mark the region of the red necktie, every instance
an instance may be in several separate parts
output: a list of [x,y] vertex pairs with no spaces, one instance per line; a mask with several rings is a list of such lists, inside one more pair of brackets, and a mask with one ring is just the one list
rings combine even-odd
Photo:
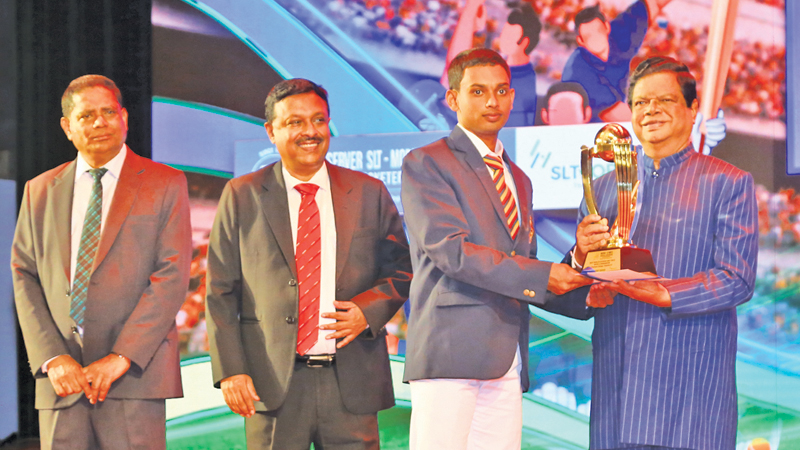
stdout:
[[299,290],[299,321],[297,347],[297,353],[304,356],[317,342],[319,332],[318,328],[319,320],[321,252],[321,239],[319,210],[315,200],[315,195],[320,186],[309,183],[303,183],[294,187],[301,193],[301,202],[298,215],[297,239],[295,255]]
[[504,209],[507,224],[513,241],[516,239],[519,229],[519,220],[517,206],[510,189],[505,181],[503,161],[498,156],[489,154],[483,157],[484,161],[490,169],[492,173],[492,178]]

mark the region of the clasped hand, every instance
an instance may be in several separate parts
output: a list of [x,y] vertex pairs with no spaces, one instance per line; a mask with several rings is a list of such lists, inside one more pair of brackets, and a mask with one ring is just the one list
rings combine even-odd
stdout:
[[112,383],[121,377],[130,368],[130,359],[114,354],[110,354],[84,367],[83,367],[69,355],[61,355],[50,361],[47,367],[47,374],[57,395],[62,397],[83,392],[92,404],[105,400]]

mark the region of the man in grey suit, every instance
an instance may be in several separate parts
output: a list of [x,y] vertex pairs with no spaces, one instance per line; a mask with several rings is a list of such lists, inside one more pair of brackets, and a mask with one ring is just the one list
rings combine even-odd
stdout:
[[106,448],[165,448],[165,398],[182,396],[175,316],[185,297],[188,286],[191,251],[191,233],[186,179],[180,172],[138,156],[125,146],[128,116],[114,81],[98,75],[87,75],[73,80],[62,97],[62,129],[78,150],[78,157],[27,182],[25,188],[13,243],[11,263],[16,306],[32,372],[36,379],[36,407],[39,411],[42,448],[73,449]]
[[457,113],[458,123],[449,137],[410,152],[403,161],[402,198],[410,240],[414,277],[411,286],[405,380],[410,382],[413,405],[410,444],[412,449],[461,449],[472,448],[519,449],[521,437],[521,393],[528,388],[528,304],[542,305],[547,289],[560,294],[590,282],[567,265],[536,261],[536,242],[532,214],[532,189],[530,179],[508,158],[498,137],[512,107],[514,96],[507,64],[495,51],[474,48],[460,53],[447,68],[450,87],[446,97],[449,107]]
[[394,400],[384,326],[406,300],[411,274],[408,248],[398,212],[385,186],[378,179],[324,162],[330,139],[327,91],[306,79],[291,79],[274,85],[265,102],[267,134],[281,155],[281,161],[229,182],[223,192],[209,242],[207,282],[207,320],[214,381],[232,410],[244,417],[248,448],[282,449],[308,449],[311,443],[324,449],[378,449],[377,411],[394,406]]

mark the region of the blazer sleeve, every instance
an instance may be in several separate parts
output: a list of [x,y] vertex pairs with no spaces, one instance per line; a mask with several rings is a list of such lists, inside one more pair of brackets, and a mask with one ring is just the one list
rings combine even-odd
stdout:
[[45,362],[56,356],[70,353],[64,340],[50,313],[41,282],[35,253],[34,232],[31,216],[32,201],[31,196],[31,183],[27,182],[25,186],[11,251],[11,268],[13,281],[15,304],[32,372],[36,376],[42,376],[41,367]]
[[662,281],[663,285],[669,290],[672,302],[672,307],[664,310],[667,318],[678,318],[718,312],[727,309],[734,308],[750,299],[754,291],[755,275],[758,247],[758,222],[754,183],[752,176],[748,172],[735,177],[728,176],[720,191],[717,199],[716,231],[713,242],[713,254],[714,266],[709,270],[697,273],[690,277]]
[[351,300],[361,309],[368,323],[369,327],[363,336],[369,338],[374,338],[378,336],[379,332],[400,308],[408,297],[409,289],[412,276],[412,271],[408,244],[399,214],[393,201],[386,187],[381,182],[379,199],[380,215],[380,229],[382,237],[376,250],[378,271],[379,275],[371,289],[357,295]]
[[236,193],[229,181],[221,196],[209,240],[206,287],[206,319],[213,378],[215,386],[219,387],[220,381],[233,375],[247,373],[246,360],[242,343],[240,321],[242,278]]
[[[409,234],[419,247],[415,251],[423,252],[446,276],[467,284],[508,297],[539,305],[545,302],[545,294],[530,298],[522,293],[527,289],[543,294],[547,291],[551,263],[539,261],[526,255],[511,256],[502,251],[470,241],[471,233],[487,233],[493,230],[471,230],[463,211],[461,202],[468,202],[471,188],[476,195],[482,195],[482,187],[461,186],[457,192],[446,177],[447,168],[441,166],[435,158],[426,152],[417,150],[410,153],[404,158],[402,174],[402,198]],[[494,214],[492,210],[485,214]]]
[[167,182],[160,213],[159,234],[153,238],[157,249],[153,272],[149,278],[149,285],[145,290],[131,314],[126,321],[115,342],[112,351],[130,358],[135,365],[144,370],[175,323],[175,317],[185,299],[188,286],[192,251],[190,213],[186,178],[182,173],[178,173]]
[[[586,299],[589,292],[590,286],[585,286],[573,290],[561,295],[556,295],[549,291],[546,293],[546,303],[540,307],[547,311],[580,320],[587,320],[595,315],[595,309],[586,306]],[[560,263],[572,265],[572,248],[564,257]]]

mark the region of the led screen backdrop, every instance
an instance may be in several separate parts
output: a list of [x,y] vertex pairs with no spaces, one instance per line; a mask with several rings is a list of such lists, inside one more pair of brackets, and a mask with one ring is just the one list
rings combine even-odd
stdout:
[[[255,170],[278,159],[263,130],[263,102],[270,87],[283,78],[304,77],[321,83],[330,93],[333,139],[327,161],[369,173],[385,182],[395,200],[399,201],[400,162],[407,151],[444,136],[455,120],[443,103],[443,75],[449,54],[474,45],[493,47],[507,55],[518,80],[513,125],[500,136],[514,158],[533,181],[540,259],[557,260],[572,246],[575,211],[581,197],[578,163],[579,145],[590,144],[604,117],[629,125],[614,107],[621,98],[593,98],[592,79],[575,75],[570,59],[578,48],[571,19],[581,8],[596,4],[595,0],[537,0],[517,2],[498,0],[250,0],[207,1],[155,0],[153,9],[154,41],[153,157],[185,170],[189,178],[195,250],[190,291],[178,317],[184,354],[187,398],[169,405],[169,448],[203,446],[232,448],[243,445],[241,421],[228,412],[217,391],[210,387],[203,304],[206,244],[221,190],[228,178]],[[739,388],[739,448],[800,448],[800,256],[800,198],[796,196],[797,181],[785,176],[786,142],[784,2],[780,0],[741,0],[732,39],[732,58],[721,102],[729,134],[713,153],[754,174],[758,186],[760,250],[756,295],[738,310],[740,331],[737,376]],[[591,395],[591,322],[579,322],[532,309],[530,352],[532,391],[524,396],[524,449],[588,449],[588,418]],[[683,60],[702,81],[713,0],[674,0],[644,27],[618,33],[640,34],[641,44],[621,55],[633,64],[650,55],[667,54]],[[383,448],[407,448],[408,392],[401,380],[406,320],[401,310],[388,327],[398,407],[381,414]],[[539,21],[538,40],[524,59],[515,56],[506,35],[520,22],[527,28]],[[609,20],[641,14],[632,0],[600,0],[600,9]],[[566,95],[560,113],[546,93],[551,89],[575,90],[561,79],[585,82],[590,112],[580,94]],[[596,164],[597,175],[609,169],[608,165]]]

